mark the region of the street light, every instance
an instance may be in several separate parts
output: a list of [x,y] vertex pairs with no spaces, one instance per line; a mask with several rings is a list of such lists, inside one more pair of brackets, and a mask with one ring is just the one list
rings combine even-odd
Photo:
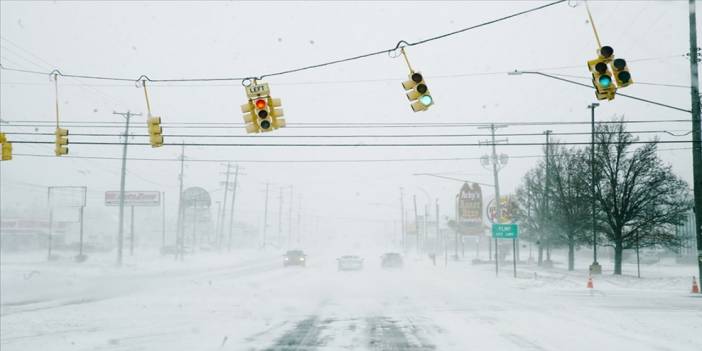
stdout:
[[589,268],[591,274],[601,274],[602,270],[601,266],[597,261],[597,240],[595,226],[595,175],[595,171],[594,167],[595,163],[594,149],[595,135],[595,108],[599,106],[599,103],[593,103],[587,106],[591,111],[591,148],[590,159],[591,181],[590,191],[591,193],[591,216],[592,221],[591,226],[593,242],[593,262]]

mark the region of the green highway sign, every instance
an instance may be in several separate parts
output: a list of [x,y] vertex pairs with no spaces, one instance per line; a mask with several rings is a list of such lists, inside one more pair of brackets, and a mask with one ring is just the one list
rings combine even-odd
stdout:
[[492,237],[496,239],[514,239],[518,238],[518,234],[519,232],[517,224],[492,224]]

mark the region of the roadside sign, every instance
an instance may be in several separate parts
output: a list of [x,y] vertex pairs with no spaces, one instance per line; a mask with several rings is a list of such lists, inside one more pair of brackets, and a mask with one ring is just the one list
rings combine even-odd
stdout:
[[49,203],[52,208],[65,208],[72,207],[77,208],[86,206],[86,199],[87,187],[83,186],[51,186],[49,189]]
[[492,237],[496,239],[514,239],[518,238],[518,224],[492,224]]
[[[161,193],[158,191],[125,191],[124,204],[126,206],[160,206],[160,197]],[[105,206],[120,206],[120,191],[105,191]]]
[[463,223],[473,223],[482,224],[482,212],[483,202],[481,189],[479,185],[474,183],[471,187],[466,181],[460,190],[459,195],[458,209],[459,221]]

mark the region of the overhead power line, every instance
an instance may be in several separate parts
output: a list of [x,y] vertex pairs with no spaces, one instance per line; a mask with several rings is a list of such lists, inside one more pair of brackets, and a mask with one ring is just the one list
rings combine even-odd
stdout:
[[[163,146],[180,146],[213,147],[444,147],[491,146],[493,143],[199,143],[193,142],[191,143],[164,143]],[[690,143],[690,141],[684,140],[661,140],[657,141],[638,141],[626,142],[630,144],[648,144],[652,143],[665,144]],[[110,145],[123,146],[124,142],[99,142],[79,141],[77,142],[71,142],[71,145]],[[523,142],[519,143],[498,144],[501,146],[545,146],[546,144],[542,142]],[[51,141],[43,141],[13,140],[12,142],[16,144],[55,144]],[[590,145],[590,142],[560,142],[559,145]],[[150,143],[129,143],[129,145],[136,146],[150,146]],[[613,142],[612,144],[618,144]]]
[[413,42],[408,42],[404,40],[400,40],[394,47],[373,52],[353,56],[321,63],[275,72],[263,74],[259,76],[204,78],[155,79],[152,79],[144,74],[135,79],[102,75],[65,74],[57,69],[50,72],[46,72],[8,67],[0,64],[0,68],[5,70],[32,74],[49,75],[57,75],[65,77],[100,80],[138,82],[138,81],[161,82],[199,82],[222,81],[242,81],[255,79],[260,80],[266,77],[279,76],[338,64],[362,59],[383,54],[390,54],[404,47],[408,47],[422,45],[432,41],[442,39],[513,18],[550,7],[566,1],[567,0],[558,0],[553,2],[488,21],[454,31]]
[[[356,163],[399,162],[424,162],[447,161],[459,161],[480,160],[480,157],[449,157],[445,158],[394,158],[372,159],[320,159],[316,160],[308,159],[287,159],[265,160],[243,160],[239,159],[235,160],[219,159],[203,159],[187,158],[187,162],[224,163],[222,162],[243,163],[294,163],[298,164],[309,163]],[[99,156],[68,155],[60,157],[63,158],[102,160],[121,160],[121,157]],[[128,157],[127,160],[132,161],[180,162],[180,157],[168,158],[148,158]],[[18,153],[14,156],[28,157],[51,158],[57,158],[53,155]],[[509,157],[513,159],[543,158],[544,155],[515,155]],[[688,147],[686,148],[670,148],[658,149],[659,152],[684,150],[689,150],[692,148]]]
[[[362,134],[328,135],[313,134],[305,135],[283,135],[279,134],[271,135],[258,135],[254,136],[250,135],[214,134],[163,134],[164,137],[173,138],[196,138],[200,137],[215,138],[259,138],[263,139],[296,138],[432,138],[465,137],[487,137],[492,134]],[[638,131],[626,131],[631,134],[661,134],[665,133],[675,137],[682,137],[690,134],[691,130],[675,130],[671,131],[663,130],[642,130]],[[70,136],[102,137],[123,137],[123,134],[113,133],[71,133]],[[506,137],[543,136],[543,132],[533,132],[531,133],[509,133],[495,134],[495,136]],[[7,135],[21,135],[52,136],[56,133],[47,132],[6,132]],[[564,136],[571,135],[584,135],[588,136],[593,133],[589,131],[581,132],[554,132],[550,134],[555,136],[560,135]],[[128,137],[148,137],[150,134],[129,134]],[[618,132],[595,132],[595,134],[613,134]],[[672,132],[680,132],[677,134]]]

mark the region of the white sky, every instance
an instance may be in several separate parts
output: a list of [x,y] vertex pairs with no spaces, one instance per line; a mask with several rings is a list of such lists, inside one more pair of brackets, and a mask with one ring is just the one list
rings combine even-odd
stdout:
[[[1,64],[35,70],[135,78],[144,73],[153,79],[258,75],[389,48],[400,40],[415,41],[537,6],[539,2],[231,2],[4,2],[0,3]],[[586,61],[595,57],[595,42],[582,2],[575,9],[564,4],[407,50],[413,67],[424,73],[436,104],[426,113],[412,113],[400,85],[408,73],[403,60],[385,55],[268,79],[273,95],[282,99],[288,123],[331,122],[491,122],[590,121],[586,106],[595,100],[592,90],[537,76],[471,75],[466,74],[561,67],[543,72],[587,76]],[[266,180],[274,184],[272,196],[278,196],[278,185],[294,184],[295,195],[302,193],[305,213],[342,218],[398,219],[399,188],[404,186],[406,199],[416,193],[420,208],[428,196],[439,199],[444,213],[452,212],[452,200],[462,184],[437,178],[417,177],[413,173],[439,173],[491,183],[492,174],[473,160],[440,162],[319,163],[244,163],[237,212],[252,223],[260,222]],[[614,47],[616,56],[627,58],[634,81],[690,86],[688,61],[682,56],[689,50],[687,1],[598,1],[590,4],[603,43]],[[91,208],[102,207],[103,191],[119,188],[120,161],[16,156],[13,161],[2,163],[2,207],[43,204],[48,185],[88,185]],[[244,128],[213,130],[167,128],[167,122],[241,122],[240,106],[246,99],[239,82],[210,84],[153,85],[150,94],[153,112],[163,118],[165,133],[212,133],[245,136]],[[269,160],[292,159],[378,159],[391,158],[478,157],[490,151],[487,147],[470,146],[435,148],[235,148],[187,147],[186,156],[192,159]],[[121,121],[112,111],[146,112],[143,92],[132,84],[89,80],[59,79],[61,121]],[[0,118],[12,122],[54,120],[54,87],[47,77],[1,71]],[[167,191],[169,200],[176,199],[178,163],[130,161],[126,189]],[[618,114],[634,120],[690,119],[688,114],[619,97],[597,109],[597,119],[607,120]],[[286,129],[277,130],[274,135],[407,134],[484,134],[477,128],[439,129]],[[540,146],[505,146],[497,151],[513,157],[501,174],[502,194],[513,191],[526,171],[538,160],[518,157],[541,155]],[[221,163],[187,163],[185,185],[211,189],[216,201],[221,200]],[[690,89],[635,84],[621,92],[690,109]],[[477,142],[485,137],[460,138],[265,139],[295,142]],[[661,151],[660,156],[691,184],[691,150]],[[509,127],[503,133],[589,132],[589,125]],[[176,145],[155,149],[138,145],[129,148],[129,157],[174,158],[181,152]],[[120,157],[121,146],[72,145],[71,155]],[[630,130],[667,130],[682,133],[691,130],[689,123],[631,125]],[[53,155],[53,145],[14,144],[14,153]],[[349,221],[326,221],[322,224],[348,235],[365,227],[351,226]],[[259,142],[251,138],[188,139],[203,142]],[[544,136],[510,137],[510,142],[543,142]],[[146,134],[145,122],[135,117],[132,132]],[[562,141],[588,141],[590,136],[555,136]],[[668,144],[660,149],[689,148],[689,144]],[[676,139],[661,133],[662,140],[689,140],[690,136]],[[31,129],[3,126],[4,130],[27,131]],[[12,136],[16,140],[33,140],[33,136]],[[74,135],[70,141],[92,140]],[[272,211],[277,211],[277,200],[271,200]],[[52,127],[42,127],[39,132],[53,132]],[[170,210],[174,214],[175,202],[169,202]],[[74,128],[71,133],[90,131]],[[38,139],[52,141],[50,135]]]

